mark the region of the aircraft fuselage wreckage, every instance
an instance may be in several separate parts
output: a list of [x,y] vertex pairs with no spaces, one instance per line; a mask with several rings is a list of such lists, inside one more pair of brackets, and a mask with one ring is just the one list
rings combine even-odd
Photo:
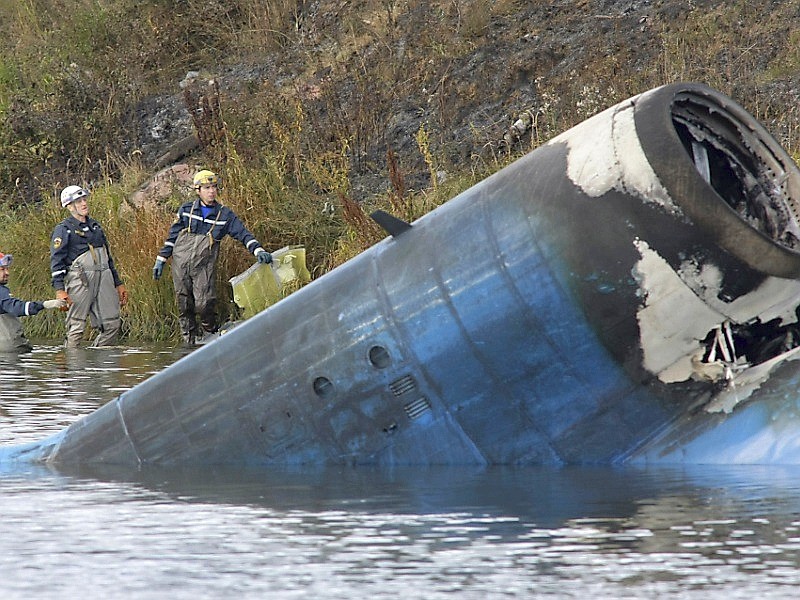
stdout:
[[373,216],[393,235],[45,440],[2,450],[2,460],[58,464],[182,465],[187,464],[298,465],[549,464],[703,462],[741,463],[800,462],[800,382],[798,306],[800,302],[800,169],[760,124],[734,101],[701,84],[671,84],[632,97],[583,122],[409,225],[382,212]]

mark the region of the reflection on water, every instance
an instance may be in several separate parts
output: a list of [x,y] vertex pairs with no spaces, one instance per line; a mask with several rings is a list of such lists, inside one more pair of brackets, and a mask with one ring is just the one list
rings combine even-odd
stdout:
[[[799,467],[583,468],[458,468],[390,469],[355,468],[274,470],[216,468],[131,470],[97,466],[52,470],[45,466],[0,466],[0,597],[11,598],[113,597],[118,598],[532,598],[793,598],[800,580],[800,471]],[[42,346],[16,362],[2,362],[0,406],[3,444],[34,440],[53,433],[181,356],[181,351],[157,348],[90,350],[69,356],[60,348]]]
[[4,534],[0,539],[0,571],[15,575],[0,582],[3,597],[37,597],[57,589],[66,593],[89,589],[98,597],[245,597],[383,598],[644,597],[789,597],[800,583],[798,560],[800,537],[798,473],[752,470],[644,471],[601,469],[466,469],[434,468],[385,471],[363,468],[298,471],[149,469],[136,472],[89,469],[57,474],[36,468],[0,477]]
[[186,354],[186,349],[163,347],[141,348],[119,347],[96,349],[83,348],[66,349],[59,345],[36,344],[32,352],[19,355],[0,353],[0,445],[38,440],[59,431],[81,416],[87,414]]

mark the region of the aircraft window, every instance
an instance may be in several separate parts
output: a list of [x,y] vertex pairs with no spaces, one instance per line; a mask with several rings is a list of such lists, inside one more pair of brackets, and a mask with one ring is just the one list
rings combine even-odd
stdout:
[[333,394],[334,390],[334,386],[330,380],[324,377],[317,377],[313,383],[313,388],[316,395],[322,398],[326,398]]
[[368,355],[370,363],[376,368],[380,369],[388,367],[391,363],[391,358],[387,350],[381,346],[373,346],[369,351]]

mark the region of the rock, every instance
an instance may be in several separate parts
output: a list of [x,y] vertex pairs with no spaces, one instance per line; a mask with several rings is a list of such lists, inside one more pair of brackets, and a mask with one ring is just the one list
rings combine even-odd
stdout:
[[191,189],[194,168],[185,163],[180,163],[161,170],[132,194],[128,201],[137,209],[154,207],[162,202],[176,191],[184,192]]

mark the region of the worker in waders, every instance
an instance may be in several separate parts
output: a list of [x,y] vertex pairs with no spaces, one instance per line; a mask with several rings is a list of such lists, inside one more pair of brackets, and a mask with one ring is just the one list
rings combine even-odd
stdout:
[[57,309],[66,308],[66,299],[52,299],[41,302],[35,301],[24,301],[13,297],[7,285],[9,280],[9,269],[12,262],[12,255],[0,253],[0,352],[4,353],[19,352],[26,352],[32,350],[32,346],[24,334],[22,324],[18,317],[35,315],[46,309]]
[[[193,186],[197,196],[191,201],[184,203],[178,210],[175,222],[171,225],[163,248],[159,251],[153,270],[153,276],[156,281],[161,277],[165,262],[172,256],[172,276],[176,297],[183,340],[190,345],[207,343],[217,331],[215,275],[220,243],[225,234],[237,240],[263,264],[272,263],[272,256],[263,247],[232,210],[217,201],[218,179],[216,174],[208,170],[201,170],[193,177]],[[196,316],[200,321],[200,328],[196,322]]]
[[114,345],[120,328],[120,307],[127,303],[127,292],[117,271],[104,233],[100,224],[89,216],[88,198],[89,191],[74,184],[63,189],[60,197],[61,205],[69,210],[70,215],[55,227],[51,240],[51,266],[52,284],[56,291],[56,297],[66,300],[69,307],[66,316],[66,347],[77,347],[83,338],[87,317],[99,334],[91,345],[95,347]]

